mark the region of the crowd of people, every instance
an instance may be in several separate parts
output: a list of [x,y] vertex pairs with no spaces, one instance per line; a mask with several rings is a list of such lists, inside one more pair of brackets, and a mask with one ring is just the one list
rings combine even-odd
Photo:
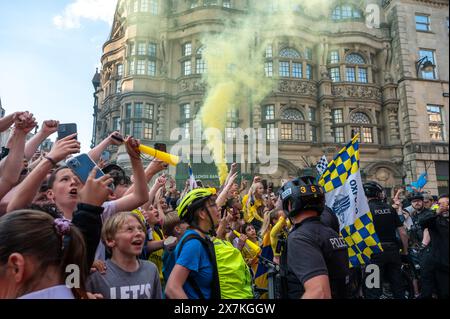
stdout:
[[[37,154],[39,144],[58,130],[59,122],[51,120],[44,121],[39,132],[26,142],[26,135],[38,125],[30,112],[18,112],[0,119],[0,132],[12,128],[9,140],[3,149],[0,167],[0,298],[45,299],[79,298],[84,299],[177,299],[334,298],[381,298],[388,289],[394,298],[448,298],[448,212],[449,202],[448,195],[432,196],[419,190],[408,195],[402,186],[395,190],[393,199],[387,198],[382,187],[373,181],[363,184],[377,232],[384,251],[373,255],[370,262],[381,269],[383,284],[373,288],[364,284],[367,273],[361,268],[350,268],[346,243],[340,235],[339,221],[331,209],[325,205],[324,191],[313,176],[303,176],[282,181],[282,187],[278,190],[258,176],[238,184],[238,167],[234,162],[223,185],[194,186],[188,179],[183,190],[178,190],[174,179],[167,174],[167,164],[154,158],[145,168],[138,147],[140,142],[132,137],[123,138],[115,131],[87,154],[97,165],[84,182],[64,161],[80,153],[80,143],[73,134],[56,141],[49,153]],[[130,176],[118,165],[104,162],[100,156],[108,146],[125,144],[133,172]],[[405,279],[405,265],[410,266],[412,276]],[[73,280],[72,266],[78,269],[78,280]],[[409,282],[413,292],[408,294]]]

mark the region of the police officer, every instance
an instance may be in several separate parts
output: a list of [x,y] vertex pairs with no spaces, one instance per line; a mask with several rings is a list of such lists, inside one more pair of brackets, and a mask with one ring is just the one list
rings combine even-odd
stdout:
[[320,216],[324,209],[325,203],[323,188],[316,184],[313,177],[305,176],[293,180],[285,184],[280,190],[280,194],[284,210],[288,215],[294,227],[288,236],[287,246],[282,252],[281,265],[285,270],[285,279],[287,290],[287,298],[296,299],[300,298],[309,299],[348,298],[349,264],[347,246],[343,238],[338,235],[335,231],[321,223]]
[[[383,252],[372,254],[370,264],[376,264],[380,269],[380,277],[388,279],[394,298],[399,299],[404,299],[405,295],[404,284],[402,280],[401,267],[403,259],[406,263],[408,251],[408,240],[405,228],[401,222],[397,213],[393,208],[384,202],[385,197],[383,187],[375,182],[371,181],[364,184],[363,186],[373,218],[374,227],[383,248]],[[382,295],[381,282],[378,288],[367,288],[366,293],[366,298],[371,299],[377,299]],[[396,229],[399,233],[402,244],[402,255],[406,257],[401,257],[399,251],[399,247],[396,234]]]

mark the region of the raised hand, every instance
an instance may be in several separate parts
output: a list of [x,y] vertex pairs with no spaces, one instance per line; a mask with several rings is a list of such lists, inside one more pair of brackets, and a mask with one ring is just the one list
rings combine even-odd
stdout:
[[253,180],[253,184],[261,182],[261,177],[259,176],[255,176]]
[[47,120],[43,122],[41,130],[46,136],[49,136],[58,131],[59,121],[51,120]]
[[236,172],[234,173],[230,176],[230,177],[228,181],[228,185],[232,185],[237,177],[238,173]]
[[168,165],[168,164],[156,158],[152,160],[147,169],[149,171],[153,174],[156,174],[167,169]]
[[110,143],[111,145],[115,145],[119,146],[123,144],[124,140],[119,131],[113,131],[109,136]]
[[48,155],[48,156],[56,162],[58,162],[65,159],[70,155],[75,154],[80,152],[80,142],[79,142],[75,139],[74,138],[76,137],[77,133],[68,136],[60,140],[56,141],[52,148],[52,149]]
[[237,163],[233,163],[231,164],[230,173],[232,174],[236,172],[237,172],[238,165]]
[[91,172],[84,186],[79,193],[80,197],[80,202],[86,204],[94,206],[101,206],[108,198],[112,194],[112,190],[108,186],[113,182],[113,178],[108,174],[96,179],[95,178],[98,168],[96,166]]
[[165,175],[163,175],[159,177],[156,180],[156,184],[158,188],[158,189],[164,187],[167,181],[167,179]]
[[32,113],[31,113],[27,112],[17,113],[14,117],[14,122],[16,129],[22,131],[26,134],[28,134],[35,127],[36,127],[37,123]]
[[125,140],[126,149],[131,159],[136,159],[140,160],[140,153],[139,148],[140,142],[136,139],[132,137],[127,137]]

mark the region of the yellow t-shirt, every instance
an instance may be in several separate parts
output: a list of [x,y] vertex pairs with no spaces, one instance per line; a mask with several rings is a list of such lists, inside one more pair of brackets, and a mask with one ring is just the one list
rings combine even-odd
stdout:
[[276,254],[276,249],[278,242],[278,235],[283,232],[286,237],[287,237],[288,233],[285,231],[284,226],[285,226],[289,229],[291,225],[289,219],[286,221],[285,217],[280,217],[278,221],[271,230],[270,233],[270,241],[274,256],[280,257],[280,253]]
[[248,194],[243,197],[243,201],[242,202],[243,204],[244,220],[246,223],[250,223],[255,219],[261,222],[264,222],[263,217],[262,217],[258,214],[258,210],[262,205],[263,207],[263,201],[259,199],[255,199],[254,205],[250,205],[247,208]]

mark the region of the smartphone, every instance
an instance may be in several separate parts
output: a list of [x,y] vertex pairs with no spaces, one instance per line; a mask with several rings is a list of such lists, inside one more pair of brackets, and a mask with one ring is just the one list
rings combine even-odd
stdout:
[[[85,184],[91,172],[96,165],[94,161],[86,154],[81,154],[77,156],[70,159],[66,161],[66,165],[74,171],[79,178],[82,183]],[[105,175],[99,168],[96,174],[96,179],[101,177]]]
[[155,143],[154,148],[159,151],[161,151],[167,153],[167,145],[163,143]]
[[[57,140],[63,139],[64,138],[75,133],[77,133],[77,125],[74,123],[69,123],[67,124],[59,124],[58,127],[58,136]],[[76,136],[75,139],[77,139]]]
[[122,142],[126,142],[125,141],[122,136],[118,135],[113,135],[110,137],[118,141],[124,143]]

